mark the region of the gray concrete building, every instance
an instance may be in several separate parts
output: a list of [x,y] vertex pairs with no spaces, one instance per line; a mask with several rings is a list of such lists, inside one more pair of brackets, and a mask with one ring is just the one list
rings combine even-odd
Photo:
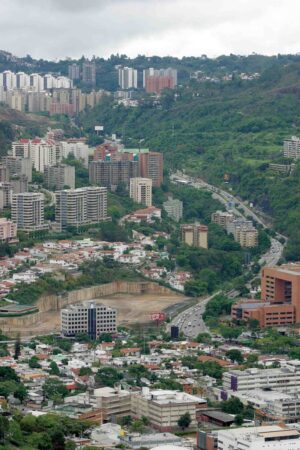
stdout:
[[70,165],[62,164],[58,164],[53,166],[46,166],[44,172],[44,180],[45,184],[48,189],[57,190],[62,190],[67,188],[74,189],[75,187],[75,167]]
[[44,195],[40,193],[32,193],[27,192],[23,193],[12,195],[12,220],[17,226],[17,230],[32,231],[37,231],[47,229],[47,226],[44,221]]
[[167,213],[169,217],[177,222],[182,218],[183,214],[183,202],[178,199],[174,199],[170,197],[169,198],[169,199],[163,203],[163,207]]

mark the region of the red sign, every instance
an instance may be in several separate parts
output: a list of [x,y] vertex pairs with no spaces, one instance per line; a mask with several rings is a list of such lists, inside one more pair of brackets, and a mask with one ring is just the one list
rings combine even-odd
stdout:
[[151,316],[151,320],[159,322],[164,321],[166,317],[165,313],[159,312],[157,313],[152,313]]

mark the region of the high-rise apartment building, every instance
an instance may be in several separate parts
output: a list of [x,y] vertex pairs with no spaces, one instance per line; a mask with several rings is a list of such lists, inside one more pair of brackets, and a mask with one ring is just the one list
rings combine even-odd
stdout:
[[[36,138],[31,140],[27,139],[22,139],[19,141],[13,142],[12,147],[12,156],[15,158],[30,159],[33,167],[38,171],[42,173],[44,172],[44,167],[47,165],[54,165],[61,160],[61,147],[60,143],[50,139],[44,139]],[[28,166],[28,162],[21,163],[22,170],[25,169],[25,165],[26,163]],[[26,169],[29,173],[29,168]]]
[[2,158],[3,163],[4,167],[5,165],[9,171],[10,178],[11,177],[15,175],[22,176],[26,176],[29,183],[30,182],[32,181],[32,163],[30,158],[25,158],[10,156],[6,156]]
[[68,188],[75,189],[75,167],[70,165],[62,164],[58,164],[53,166],[45,166],[44,175],[44,181],[47,188],[54,190],[60,190]]
[[146,78],[146,84],[145,89],[147,93],[154,93],[158,95],[160,94],[163,89],[173,89],[174,87],[173,79],[171,77],[167,76],[150,76]]
[[80,76],[80,67],[79,65],[74,63],[68,66],[68,75],[71,80],[79,80]]
[[226,228],[228,224],[234,220],[235,218],[234,214],[230,213],[226,211],[217,211],[213,213],[211,217],[212,222],[224,228]]
[[198,224],[183,224],[185,225],[181,225],[181,237],[183,242],[188,245],[191,246],[199,247],[208,249],[208,227],[204,225]]
[[9,182],[4,182],[0,183],[0,208],[1,210],[4,208],[10,207],[12,203],[13,189],[12,184]]
[[31,141],[28,139],[21,139],[18,141],[14,141],[12,144],[12,156],[15,158],[30,158],[30,145]]
[[242,218],[239,218],[234,220],[230,220],[226,222],[226,227],[227,233],[232,234],[236,242],[237,242],[243,247],[253,247],[257,246],[258,240],[258,232],[253,225],[252,220],[246,220]]
[[119,86],[123,89],[137,88],[138,86],[138,77],[137,70],[132,68],[127,67],[123,67],[118,69],[118,78]]
[[118,330],[116,325],[117,317],[117,311],[102,304],[98,304],[92,301],[77,305],[71,305],[68,307],[61,310],[61,331],[64,336],[76,336],[82,334],[87,334],[91,339],[95,339],[102,333],[114,333]]
[[12,222],[12,221],[5,218],[0,218],[0,241],[3,242],[10,242],[15,240],[17,235],[17,231],[16,224]]
[[10,176],[9,168],[4,164],[0,164],[0,182],[8,182],[9,180],[9,174]]
[[13,195],[12,200],[12,220],[17,226],[17,230],[31,231],[35,231],[42,230],[48,228],[44,221],[44,198],[43,194],[39,193],[31,193],[27,192]]
[[183,202],[178,199],[169,198],[168,200],[163,203],[163,207],[167,213],[169,217],[177,222],[182,218],[183,214]]
[[300,158],[300,138],[293,136],[289,139],[284,140],[284,144],[283,151],[285,157],[289,158],[296,159]]
[[99,160],[97,161],[92,161],[89,165],[89,179],[90,183],[99,185],[107,187],[112,190],[115,190],[118,185],[123,184],[128,188],[130,183],[130,179],[134,178],[139,176],[139,161],[117,160]]
[[60,142],[61,149],[61,153],[63,158],[67,158],[69,155],[73,155],[75,159],[80,160],[81,160],[84,166],[88,167],[89,158],[90,150],[89,146],[86,144],[86,140],[85,139],[77,138],[79,139],[73,138],[75,139],[70,139],[63,141]]
[[152,183],[153,187],[160,187],[163,181],[163,154],[158,152],[154,152],[150,151],[145,153],[139,153],[140,171],[140,176],[146,178],[152,179]]
[[10,183],[14,194],[18,194],[20,193],[27,192],[28,190],[28,178],[25,176],[27,175],[13,175],[10,179]]
[[150,77],[165,77],[170,79],[171,88],[174,88],[177,84],[177,70],[175,69],[170,68],[164,69],[159,69],[149,68],[143,70],[143,87],[146,88],[147,80]]
[[56,208],[55,219],[60,229],[63,229],[69,226],[77,227],[99,222],[107,219],[107,189],[104,187],[85,187],[87,188],[71,189],[67,189],[56,192]]
[[96,85],[96,66],[95,62],[85,61],[82,65],[82,81],[85,85],[94,86]]
[[135,202],[145,204],[143,205],[149,206],[147,207],[152,206],[152,180],[148,178],[145,178],[138,177],[134,178],[130,178],[130,196]]

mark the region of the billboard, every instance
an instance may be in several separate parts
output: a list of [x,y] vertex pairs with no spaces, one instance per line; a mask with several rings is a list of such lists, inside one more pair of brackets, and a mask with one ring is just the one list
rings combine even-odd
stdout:
[[94,127],[95,131],[103,131],[104,130],[104,126],[100,125],[98,125]]

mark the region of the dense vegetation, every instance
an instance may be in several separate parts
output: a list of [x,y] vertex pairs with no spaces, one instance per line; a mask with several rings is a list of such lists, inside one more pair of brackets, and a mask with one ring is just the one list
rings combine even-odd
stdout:
[[163,94],[159,106],[150,98],[144,100],[138,108],[113,107],[113,99],[105,98],[101,104],[93,110],[82,116],[81,123],[87,131],[96,123],[103,123],[108,134],[114,132],[123,137],[128,146],[138,146],[139,140],[144,139],[143,145],[164,152],[167,167],[171,169],[184,169],[190,173],[204,178],[213,183],[232,190],[242,197],[250,200],[258,207],[273,216],[276,229],[287,234],[290,239],[290,244],[286,251],[286,259],[295,259],[300,252],[300,229],[297,224],[300,218],[300,179],[298,166],[291,176],[273,173],[268,167],[270,162],[282,162],[282,145],[283,139],[300,133],[300,109],[298,81],[300,72],[300,62],[280,66],[280,61],[264,72],[259,80],[253,81],[235,80],[231,82],[209,83],[191,83],[187,86],[178,88],[175,96],[169,90]]

